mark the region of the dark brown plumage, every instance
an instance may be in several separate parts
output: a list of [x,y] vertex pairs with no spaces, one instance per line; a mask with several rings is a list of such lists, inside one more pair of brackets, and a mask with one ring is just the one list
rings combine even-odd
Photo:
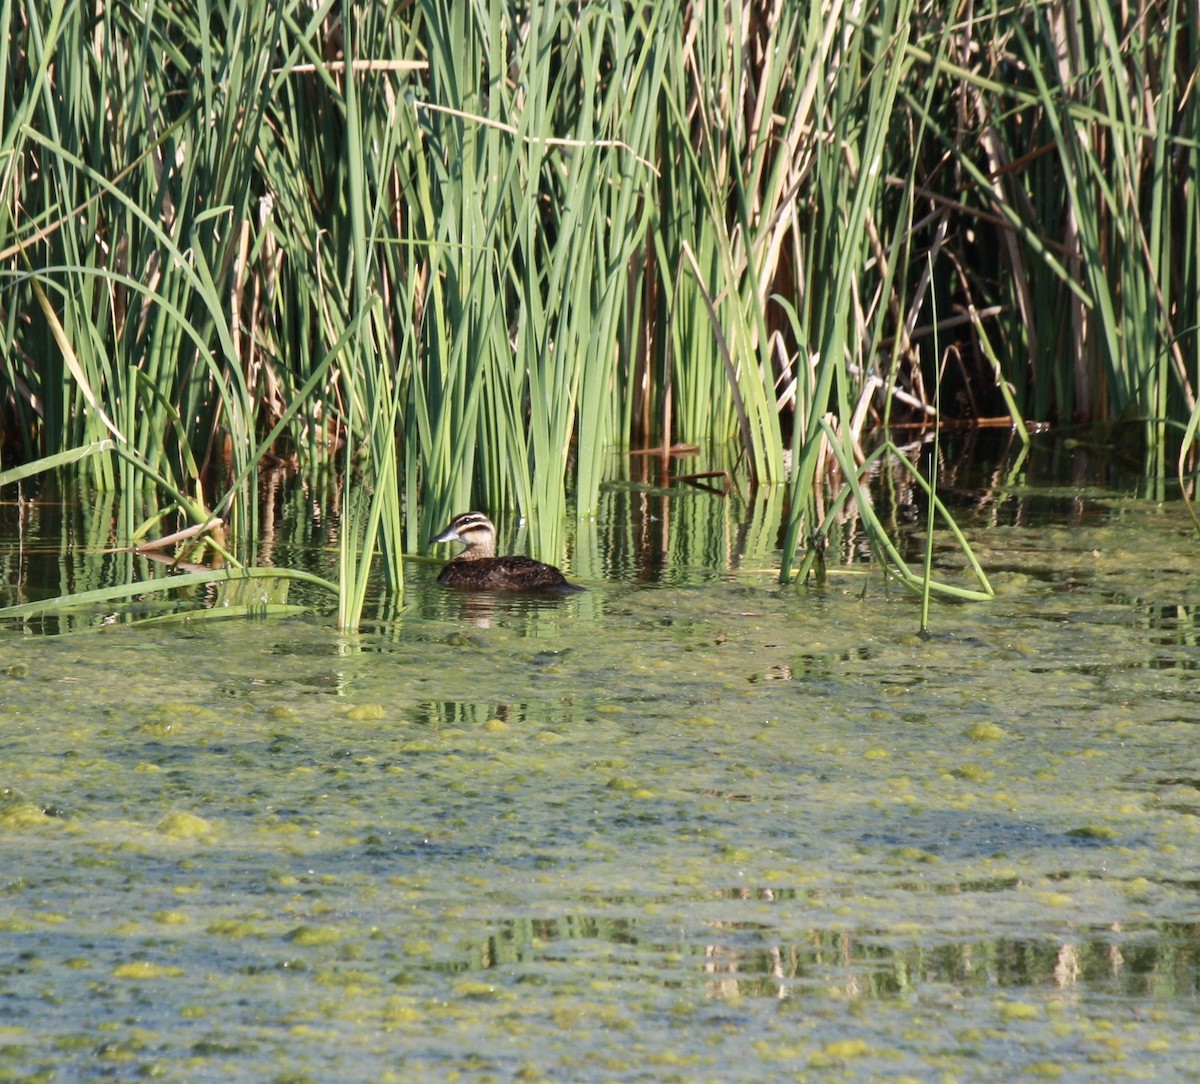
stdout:
[[580,590],[574,585],[570,584],[556,567],[520,555],[495,556],[496,530],[489,518],[481,512],[468,512],[455,517],[449,526],[432,539],[433,543],[462,542],[467,548],[442,569],[438,581],[447,586],[465,589],[533,591],[544,590]]

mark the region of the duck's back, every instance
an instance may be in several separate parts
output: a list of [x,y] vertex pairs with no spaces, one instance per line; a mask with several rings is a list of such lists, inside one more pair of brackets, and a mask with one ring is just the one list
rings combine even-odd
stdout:
[[468,559],[457,558],[445,566],[439,576],[439,582],[446,586],[488,590],[528,590],[577,589],[565,579],[560,569],[524,556],[510,555],[509,556]]

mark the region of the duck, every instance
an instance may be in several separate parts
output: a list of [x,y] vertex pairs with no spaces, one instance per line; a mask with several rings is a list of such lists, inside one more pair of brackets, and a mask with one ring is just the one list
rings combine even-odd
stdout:
[[518,555],[495,556],[496,528],[486,514],[477,510],[456,515],[448,526],[431,540],[435,543],[460,542],[467,547],[443,568],[437,580],[445,586],[470,590],[491,591],[503,590],[516,591],[583,590],[568,582],[558,567]]

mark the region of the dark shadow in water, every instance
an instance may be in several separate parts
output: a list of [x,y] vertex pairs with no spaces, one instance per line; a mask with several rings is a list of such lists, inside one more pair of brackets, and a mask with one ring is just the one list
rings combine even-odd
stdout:
[[1000,859],[1017,856],[1035,849],[1090,849],[1112,845],[1112,839],[1099,838],[1078,830],[1054,830],[1032,820],[1005,818],[960,812],[906,810],[902,818],[897,818],[896,827],[862,833],[860,841],[865,848],[915,848],[925,854],[953,860]]

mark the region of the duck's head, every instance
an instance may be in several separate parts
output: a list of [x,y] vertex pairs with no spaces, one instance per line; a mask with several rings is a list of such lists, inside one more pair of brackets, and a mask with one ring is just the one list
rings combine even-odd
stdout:
[[490,519],[483,512],[473,511],[457,515],[447,527],[431,540],[435,543],[460,542],[467,547],[460,556],[470,559],[494,556],[496,535],[496,530]]

